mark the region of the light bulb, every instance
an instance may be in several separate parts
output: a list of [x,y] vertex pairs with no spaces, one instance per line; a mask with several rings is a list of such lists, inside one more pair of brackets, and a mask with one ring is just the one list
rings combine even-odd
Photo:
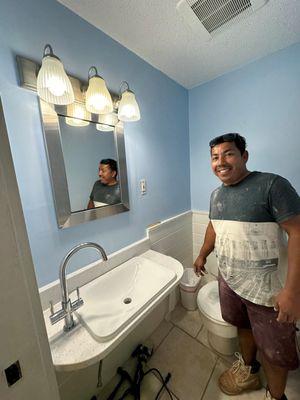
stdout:
[[66,117],[66,123],[71,126],[80,127],[89,125],[89,120],[91,119],[91,115],[87,111],[84,105],[79,103],[73,103],[67,106],[67,113],[68,117]]
[[75,104],[74,109],[74,117],[77,118],[81,119],[85,118],[85,111],[83,106],[81,105]]
[[135,108],[131,105],[125,105],[123,106],[122,115],[128,119],[132,119],[130,118],[134,117],[135,113]]
[[106,97],[100,94],[99,92],[88,98],[87,104],[95,110],[101,112],[108,104]]
[[51,93],[55,96],[61,96],[65,93],[66,89],[66,85],[65,84],[59,77],[55,76],[50,76],[46,81],[46,86]]

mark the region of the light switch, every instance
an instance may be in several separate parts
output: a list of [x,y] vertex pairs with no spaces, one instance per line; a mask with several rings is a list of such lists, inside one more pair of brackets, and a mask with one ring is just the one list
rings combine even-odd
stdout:
[[147,190],[146,185],[146,178],[145,180],[144,178],[140,180],[140,191],[141,195],[142,195],[146,194]]

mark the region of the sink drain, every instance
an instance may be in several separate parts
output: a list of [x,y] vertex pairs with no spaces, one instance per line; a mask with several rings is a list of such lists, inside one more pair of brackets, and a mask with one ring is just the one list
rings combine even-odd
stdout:
[[132,299],[128,297],[129,298],[126,298],[122,301],[126,304],[127,304],[131,303]]

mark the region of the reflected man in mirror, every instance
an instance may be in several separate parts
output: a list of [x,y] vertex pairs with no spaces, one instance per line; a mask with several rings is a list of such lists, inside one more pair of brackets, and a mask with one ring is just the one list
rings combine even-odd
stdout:
[[90,209],[97,207],[108,205],[116,204],[121,202],[120,187],[119,183],[117,179],[118,171],[117,162],[113,159],[101,159],[99,166],[99,179],[95,182],[91,193],[89,202],[87,208]]

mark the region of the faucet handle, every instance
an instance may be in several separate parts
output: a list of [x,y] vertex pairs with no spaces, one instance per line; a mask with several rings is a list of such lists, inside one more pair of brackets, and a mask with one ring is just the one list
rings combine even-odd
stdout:
[[81,307],[84,303],[82,298],[80,296],[79,287],[76,288],[77,295],[77,299],[75,301],[71,302],[71,310],[74,311]]
[[50,307],[50,314],[49,318],[51,322],[52,325],[64,318],[66,315],[66,311],[63,309],[61,309],[57,311],[54,310],[53,301],[51,301],[53,300],[49,301]]
[[54,310],[53,301],[51,300],[49,301],[50,307],[50,314],[53,315],[54,315]]

